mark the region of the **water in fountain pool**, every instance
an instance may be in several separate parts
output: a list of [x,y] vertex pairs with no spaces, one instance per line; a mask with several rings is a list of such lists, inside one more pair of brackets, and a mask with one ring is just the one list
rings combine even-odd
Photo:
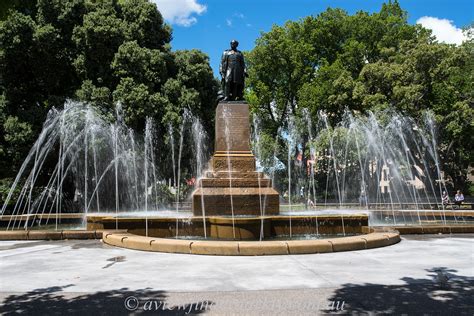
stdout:
[[[258,169],[270,175],[277,190],[287,194],[281,194],[281,216],[290,216],[289,235],[292,235],[291,216],[339,214],[344,222],[344,214],[368,214],[371,225],[422,225],[427,222],[447,223],[446,214],[439,197],[445,188],[437,150],[436,131],[433,119],[428,113],[420,123],[397,113],[358,115],[346,111],[336,125],[323,111],[312,115],[304,110],[303,115],[291,118],[274,136],[275,141],[270,148],[263,143],[261,122],[254,118],[253,143]],[[194,175],[197,178],[204,174],[207,160],[206,136],[200,121],[189,112],[185,112],[178,128],[170,127],[169,135],[175,197],[175,208],[172,212],[164,200],[161,186],[171,186],[156,168],[164,163],[155,159],[157,137],[153,119],[147,119],[143,138],[124,124],[120,104],[116,107],[115,120],[110,121],[100,110],[86,104],[68,101],[62,110],[51,109],[44,123],[43,129],[22,165],[2,208],[2,219],[6,218],[8,229],[27,228],[39,225],[53,225],[57,230],[61,222],[61,213],[72,212],[87,214],[115,214],[117,217],[174,217],[179,228],[178,218],[191,218],[192,212],[181,206],[180,194],[182,151],[185,146],[192,145],[196,157]],[[264,238],[265,196],[260,195],[260,240]],[[46,180],[44,170],[51,160],[56,161]],[[454,216],[449,223],[465,223],[464,216]],[[189,128],[193,137],[184,136]],[[202,212],[205,218],[205,204]]]

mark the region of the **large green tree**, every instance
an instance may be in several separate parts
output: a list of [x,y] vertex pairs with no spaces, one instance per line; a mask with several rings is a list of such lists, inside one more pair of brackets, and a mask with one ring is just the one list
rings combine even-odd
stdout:
[[[379,12],[371,14],[361,11],[351,15],[341,9],[329,9],[316,16],[310,16],[297,21],[289,21],[283,26],[275,26],[257,40],[255,48],[246,55],[250,67],[248,84],[247,99],[251,104],[253,112],[261,118],[264,132],[274,137],[278,129],[287,124],[289,116],[300,116],[307,110],[314,119],[320,110],[324,110],[333,125],[339,122],[346,108],[355,113],[393,109],[404,114],[421,119],[426,111],[434,112],[439,132],[439,150],[444,170],[457,187],[465,187],[467,170],[474,161],[472,146],[474,142],[474,119],[472,37],[459,46],[438,43],[430,32],[419,25],[410,25],[407,21],[407,14],[396,1],[388,1]],[[302,132],[303,150],[307,149],[305,143],[307,137]],[[284,152],[280,152],[281,160],[286,161]]]
[[[15,1],[4,2],[0,9],[0,179],[14,176],[32,143],[40,131],[47,111],[53,107],[61,108],[67,98],[91,103],[113,115],[116,103],[121,102],[126,123],[139,133],[143,132],[146,117],[151,117],[155,120],[160,137],[168,134],[169,125],[176,129],[180,125],[183,112],[187,109],[202,120],[208,130],[212,131],[213,115],[218,86],[206,55],[198,50],[182,51],[172,51],[170,43],[172,36],[171,27],[165,23],[161,14],[155,4],[147,0],[107,0],[103,1],[87,0],[43,0]],[[167,151],[157,147],[157,152],[164,155]]]

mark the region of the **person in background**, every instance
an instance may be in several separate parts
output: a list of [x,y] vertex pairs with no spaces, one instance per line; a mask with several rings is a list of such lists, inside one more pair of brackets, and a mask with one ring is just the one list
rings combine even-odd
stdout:
[[311,197],[308,193],[307,205],[307,207],[313,208],[315,207],[315,203],[311,200]]
[[367,197],[365,193],[365,191],[362,191],[360,195],[359,200],[360,207],[368,206],[367,201]]
[[450,201],[449,196],[446,191],[443,191],[442,194],[442,203],[445,208],[449,203]]
[[455,203],[458,207],[459,209],[464,200],[464,197],[461,191],[459,190],[458,190],[454,197]]

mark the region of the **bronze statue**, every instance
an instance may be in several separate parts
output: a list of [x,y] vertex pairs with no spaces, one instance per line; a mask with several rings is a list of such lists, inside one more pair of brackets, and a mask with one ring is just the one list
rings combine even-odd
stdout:
[[247,75],[244,57],[241,51],[237,50],[239,42],[233,39],[230,44],[231,48],[223,52],[219,71],[222,78],[222,87],[224,94],[224,101],[242,100],[243,98],[244,82]]

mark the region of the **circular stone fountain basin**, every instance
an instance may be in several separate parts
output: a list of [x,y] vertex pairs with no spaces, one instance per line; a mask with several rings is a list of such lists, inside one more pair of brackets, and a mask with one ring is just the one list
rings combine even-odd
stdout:
[[189,254],[210,255],[250,256],[261,255],[278,255],[301,254],[324,253],[359,250],[381,247],[394,244],[400,242],[400,234],[396,231],[381,231],[357,236],[328,239],[304,240],[268,241],[216,241],[190,240],[159,238],[141,236],[129,233],[109,232],[104,232],[103,237],[104,243],[115,246],[131,249],[146,251]]
[[172,217],[131,217],[87,215],[87,230],[111,230],[115,229],[126,230],[128,233],[150,237],[182,239],[189,239],[193,237],[197,239],[230,240],[262,240],[273,239],[283,236],[323,236],[356,235],[366,233],[365,229],[368,225],[368,214],[346,214],[335,215],[283,216],[279,215],[269,216],[251,216],[227,217],[221,216],[180,218]]
[[[387,246],[401,241],[398,231],[376,231],[368,227],[368,214],[339,215],[301,216],[269,216],[227,217],[220,216],[206,217],[175,218],[171,217],[124,217],[87,215],[88,229],[101,229],[110,230],[103,233],[103,239],[104,243],[115,246],[137,250],[174,253],[210,255],[276,255],[322,253],[359,250]],[[300,239],[304,235],[318,236],[318,238]],[[352,235],[344,237],[334,237],[337,235]],[[322,239],[321,236],[334,236]],[[257,241],[262,237],[264,241]],[[116,228],[123,231],[114,231]],[[283,240],[274,240],[278,238]]]

